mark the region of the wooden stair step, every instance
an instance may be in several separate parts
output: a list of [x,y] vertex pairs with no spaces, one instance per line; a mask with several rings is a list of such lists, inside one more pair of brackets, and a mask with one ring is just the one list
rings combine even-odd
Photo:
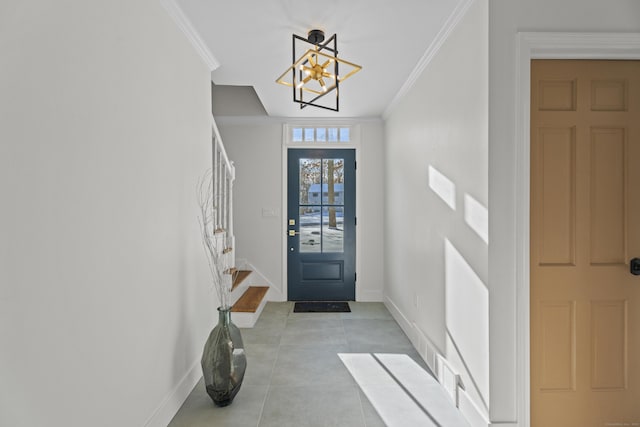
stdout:
[[234,268],[232,273],[234,277],[232,285],[232,290],[233,290],[238,286],[251,274],[251,270],[238,270]]
[[233,306],[231,311],[236,312],[255,313],[267,292],[269,288],[268,286],[250,286],[247,290],[238,300]]

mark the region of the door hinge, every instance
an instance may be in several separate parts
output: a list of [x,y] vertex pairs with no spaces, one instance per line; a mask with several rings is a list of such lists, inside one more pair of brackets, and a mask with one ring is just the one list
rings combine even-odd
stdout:
[[354,164],[354,169],[357,170],[357,161],[355,161]]
[[357,281],[357,273],[354,273],[354,281]]
[[354,217],[354,225],[358,226],[357,225],[357,217]]

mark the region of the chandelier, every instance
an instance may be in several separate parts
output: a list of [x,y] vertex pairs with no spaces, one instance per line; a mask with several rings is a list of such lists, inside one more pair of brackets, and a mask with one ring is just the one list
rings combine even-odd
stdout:
[[[362,67],[338,57],[337,38],[336,33],[325,41],[324,31],[316,29],[309,31],[307,39],[293,34],[292,43],[292,65],[278,78],[276,82],[293,88],[293,101],[300,104],[301,109],[311,106],[339,112],[339,84],[363,68]],[[299,58],[295,52],[305,50]]]

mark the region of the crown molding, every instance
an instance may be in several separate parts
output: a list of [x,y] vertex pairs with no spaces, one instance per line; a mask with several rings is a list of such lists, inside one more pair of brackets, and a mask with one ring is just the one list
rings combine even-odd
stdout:
[[162,5],[177,25],[182,31],[201,58],[206,64],[210,71],[217,69],[220,65],[219,61],[213,55],[206,44],[200,36],[189,19],[184,13],[181,7],[177,4],[175,0],[160,0]]
[[384,111],[382,117],[387,120],[399,103],[411,90],[420,76],[438,52],[441,47],[469,9],[474,0],[461,0],[447,20],[413,70],[403,85]]

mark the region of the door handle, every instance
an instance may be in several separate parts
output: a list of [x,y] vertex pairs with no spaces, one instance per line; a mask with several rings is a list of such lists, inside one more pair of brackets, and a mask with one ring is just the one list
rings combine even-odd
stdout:
[[293,230],[289,230],[288,233],[289,236],[293,236],[301,234],[300,233],[300,232]]
[[633,275],[640,275],[640,258],[634,258],[630,260],[630,273]]

